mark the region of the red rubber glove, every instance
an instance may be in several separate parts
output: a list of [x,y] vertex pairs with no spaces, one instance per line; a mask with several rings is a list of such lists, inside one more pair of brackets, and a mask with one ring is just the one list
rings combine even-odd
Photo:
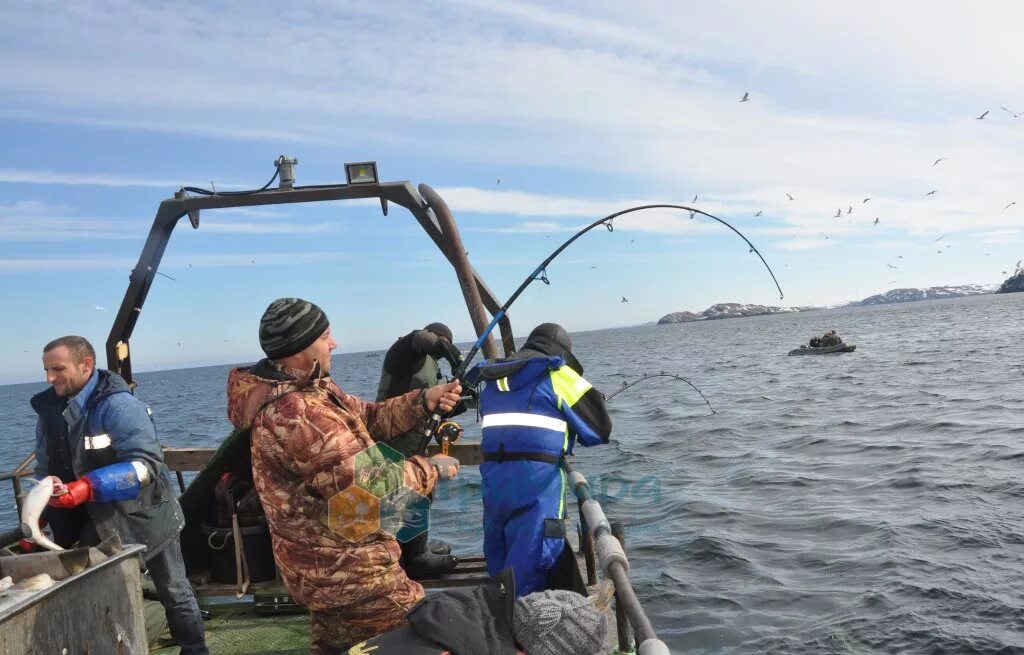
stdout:
[[[36,550],[37,546],[34,542],[26,538],[19,540],[19,545],[23,553],[30,553]],[[39,518],[38,524],[41,530],[47,526],[48,522],[45,518]]]
[[93,491],[92,486],[87,477],[66,483],[67,493],[58,496],[54,496],[49,500],[48,505],[55,508],[68,509],[77,507],[83,503],[91,501],[93,497]]

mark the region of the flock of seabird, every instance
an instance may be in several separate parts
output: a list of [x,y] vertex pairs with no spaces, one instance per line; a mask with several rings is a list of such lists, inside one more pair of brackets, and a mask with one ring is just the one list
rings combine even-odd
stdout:
[[[1015,112],[1004,106],[999,107],[1009,114],[1015,119],[1021,116],[1022,112]],[[934,160],[932,167],[936,166],[949,158],[945,156],[941,156]],[[974,119],[978,120],[985,120],[991,110],[986,110]],[[746,102],[750,101],[749,92],[745,92],[739,102]],[[844,213],[840,206],[833,218],[842,218]],[[926,197],[934,196],[940,190],[934,189],[925,194]],[[1011,201],[1003,207],[1004,211],[1015,205],[1017,201]],[[849,215],[853,213],[853,208],[850,204],[844,214]],[[785,193],[789,202],[797,199],[789,193]],[[753,217],[759,217],[763,215],[763,210],[758,210]],[[876,227],[880,222],[880,217],[875,217],[873,223]],[[862,205],[868,203],[872,198],[868,197],[861,201]],[[822,232],[818,232],[826,241],[830,237]],[[891,264],[886,264],[886,266],[892,269],[898,268]],[[941,249],[936,252],[941,255],[945,250]],[[942,235],[937,241],[942,240],[946,235]],[[697,202],[697,197],[695,194],[693,201]],[[951,246],[947,243],[944,248],[948,248]],[[693,219],[693,211],[689,217]],[[794,235],[794,237],[799,236],[800,232]],[[898,256],[902,260],[902,255]]]

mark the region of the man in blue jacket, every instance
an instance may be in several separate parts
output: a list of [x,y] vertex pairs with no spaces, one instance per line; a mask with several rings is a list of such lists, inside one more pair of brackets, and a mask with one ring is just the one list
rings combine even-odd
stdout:
[[582,377],[583,367],[572,353],[570,336],[558,324],[544,323],[532,331],[522,349],[510,358],[476,365],[466,377],[469,384],[485,383],[478,402],[482,420],[482,497],[484,508],[484,552],[491,576],[510,566],[514,569],[517,594],[524,595],[543,589],[565,545],[565,511],[566,475],[561,463],[577,441],[586,447],[609,442],[612,425],[601,394]]
[[52,477],[55,491],[45,515],[53,530],[55,541],[66,548],[74,544],[93,545],[116,534],[122,542],[146,545],[144,559],[166,613],[171,635],[179,644],[182,654],[207,654],[201,614],[186,574],[178,537],[184,521],[170,481],[149,408],[132,394],[126,382],[116,373],[95,368],[96,352],[86,338],[67,336],[52,341],[44,348],[43,363],[50,388],[32,397],[31,405],[39,416],[36,429],[36,478]]

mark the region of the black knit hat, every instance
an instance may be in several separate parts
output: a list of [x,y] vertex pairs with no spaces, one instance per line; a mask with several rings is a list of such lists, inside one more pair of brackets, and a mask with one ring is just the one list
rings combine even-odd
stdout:
[[453,339],[453,335],[450,329],[445,324],[438,322],[427,324],[424,329],[440,337],[444,337],[451,343]]
[[329,322],[323,310],[311,302],[298,298],[279,298],[270,304],[261,318],[259,332],[260,346],[271,360],[281,359],[300,352],[315,342],[329,327]]

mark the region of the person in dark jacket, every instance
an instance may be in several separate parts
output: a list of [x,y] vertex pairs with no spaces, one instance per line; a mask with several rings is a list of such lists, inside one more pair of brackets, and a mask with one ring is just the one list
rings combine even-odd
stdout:
[[178,643],[183,654],[208,654],[200,611],[185,571],[179,540],[184,520],[170,481],[149,408],[132,394],[126,382],[115,373],[95,368],[96,352],[85,338],[68,335],[51,342],[44,347],[43,363],[50,388],[32,397],[31,405],[39,416],[36,429],[36,478],[50,477],[54,483],[54,493],[44,517],[50,524],[58,544],[68,547],[76,543],[92,546],[116,534],[124,542],[146,545],[143,557],[164,608],[172,636]]
[[448,590],[429,595],[411,610],[407,616],[408,624],[358,644],[341,653],[349,655],[513,655],[524,652],[528,655],[560,655],[565,653],[596,655],[607,651],[608,622],[606,609],[610,600],[610,584],[602,594],[588,598],[571,591],[545,591],[516,599],[515,578],[510,569],[506,569],[480,587]]
[[521,351],[506,359],[478,364],[467,375],[468,384],[485,383],[480,398],[483,461],[480,467],[484,513],[484,553],[491,576],[510,565],[514,571],[518,593],[525,595],[547,587],[549,576],[564,548],[566,476],[561,460],[572,453],[575,442],[590,446],[608,442],[613,427],[601,393],[582,377],[583,367],[571,351],[571,340],[562,326],[545,322],[532,331]]
[[[415,330],[397,340],[389,349],[384,358],[376,401],[381,402],[417,390],[429,388],[445,382],[438,361],[445,358],[454,374],[462,360],[461,352],[452,343],[453,333],[444,323],[434,322],[419,330]],[[450,546],[440,541],[430,541],[426,531],[406,541],[400,541],[403,568],[412,579],[421,579],[453,571],[460,561],[450,554]],[[424,432],[418,428],[396,437],[386,444],[407,457],[416,456]],[[466,410],[461,404],[447,416],[454,416]]]
[[821,336],[820,343],[820,347],[830,347],[843,344],[841,337],[833,329]]

